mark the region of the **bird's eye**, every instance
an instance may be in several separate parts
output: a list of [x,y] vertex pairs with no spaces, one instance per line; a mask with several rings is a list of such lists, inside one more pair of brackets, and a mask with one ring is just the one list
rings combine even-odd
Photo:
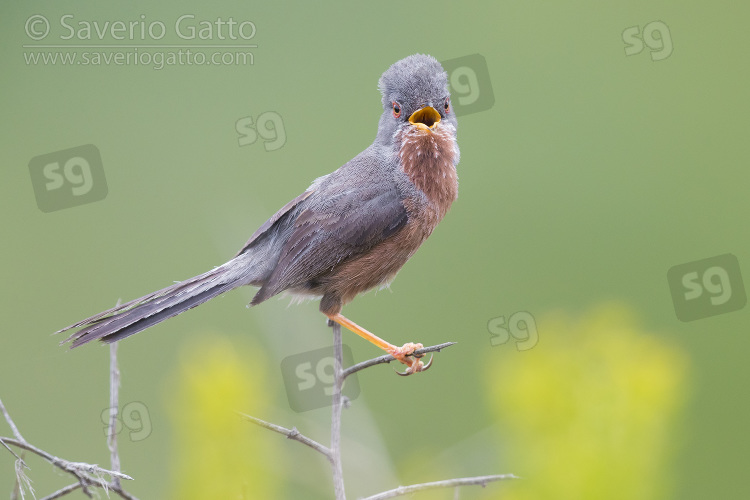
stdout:
[[444,109],[446,113],[449,113],[450,111],[450,97],[446,97],[444,105]]
[[394,101],[392,110],[393,110],[393,115],[395,118],[399,118],[401,115],[401,108],[400,104]]

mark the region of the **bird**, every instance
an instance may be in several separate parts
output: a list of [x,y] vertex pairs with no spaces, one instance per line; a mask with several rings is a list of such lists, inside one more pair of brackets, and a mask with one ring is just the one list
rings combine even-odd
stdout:
[[60,344],[69,343],[74,348],[97,339],[105,343],[117,342],[238,287],[248,285],[258,288],[248,307],[257,305],[284,291],[296,298],[320,298],[320,309],[331,326],[335,322],[384,350],[406,366],[403,376],[427,370],[433,362],[423,363],[416,351],[423,348],[423,344],[408,342],[398,348],[342,315],[342,308],[359,294],[375,288],[387,287],[447,213],[458,195],[457,166],[461,157],[457,142],[457,122],[450,98],[447,73],[433,56],[416,53],[393,63],[382,75],[378,82],[383,108],[374,142],[338,169],[314,180],[304,192],[286,204],[257,229],[233,258],[212,270],[89,317],[55,333],[76,330]]

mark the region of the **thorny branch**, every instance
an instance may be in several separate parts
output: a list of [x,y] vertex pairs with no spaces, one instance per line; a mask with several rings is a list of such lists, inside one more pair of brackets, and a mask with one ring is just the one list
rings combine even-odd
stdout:
[[[110,416],[108,426],[108,437],[107,442],[111,457],[110,459],[112,470],[119,473],[121,469],[117,441],[117,432],[116,428],[117,422],[117,416],[119,405],[119,396],[120,374],[117,362],[117,353],[118,343],[115,342],[109,345],[110,355]],[[121,488],[120,479],[116,476],[112,478],[112,488]]]
[[[394,357],[388,354],[359,363],[347,368],[343,369],[342,343],[340,325],[333,322],[334,354],[334,379],[332,409],[331,444],[331,449],[301,434],[296,428],[288,429],[245,414],[239,414],[249,421],[300,442],[314,449],[326,457],[332,466],[333,472],[334,491],[336,500],[345,500],[345,496],[340,449],[341,415],[343,406],[342,395],[343,384],[346,377],[364,369],[373,366],[394,361]],[[501,480],[516,479],[516,475],[510,474],[460,478],[403,486],[368,497],[363,500],[384,500],[420,491],[441,488],[456,488],[464,486],[477,485],[484,487],[488,483]],[[455,342],[448,342],[428,347],[417,350],[415,354],[420,355],[440,351],[455,344]]]
[[[389,354],[385,354],[385,355],[362,362],[345,369],[343,373],[344,379],[352,374],[369,367],[384,363],[389,363],[395,360],[396,358]],[[446,343],[435,345],[416,350],[413,354],[417,356],[423,355],[427,353],[438,352],[445,348],[449,347],[456,344],[456,342],[446,342]]]
[[343,404],[342,399],[342,394],[344,381],[343,370],[343,346],[341,332],[341,326],[337,323],[332,324],[334,347],[334,383],[332,401],[331,438],[332,471],[333,475],[334,491],[336,500],[346,500],[344,484],[342,460],[340,447],[341,437],[341,424]]
[[[93,497],[90,487],[101,488],[106,492],[113,491],[126,500],[137,500],[137,498],[127,492],[121,487],[120,479],[132,480],[131,476],[121,473],[116,438],[116,421],[118,404],[118,392],[120,375],[117,366],[117,343],[110,345],[110,418],[108,432],[108,445],[111,455],[112,470],[108,470],[93,464],[78,462],[72,462],[53,455],[31,444],[24,439],[1,400],[0,409],[15,438],[0,437],[0,443],[16,457],[16,487],[11,498],[16,498],[16,491],[20,492],[21,498],[25,498],[26,490],[35,496],[30,480],[26,475],[24,469],[30,469],[23,459],[9,447],[13,446],[31,452],[41,457],[54,466],[74,476],[77,482],[60,489],[40,500],[51,500],[60,498],[80,488],[89,498]],[[104,475],[110,476],[110,481],[105,481]]]
[[361,500],[384,500],[401,496],[420,491],[441,488],[449,488],[462,486],[477,485],[484,487],[491,482],[510,479],[517,479],[518,477],[512,474],[505,474],[501,475],[492,475],[453,479],[412,485],[408,486],[403,486],[371,496],[367,497]]
[[241,417],[255,424],[278,433],[284,435],[289,439],[298,441],[317,451],[326,457],[328,461],[332,463],[331,450],[325,446],[317,442],[302,434],[294,427],[290,429],[265,421],[255,417],[237,412]]
[[[102,477],[104,474],[123,479],[132,480],[128,475],[105,469],[93,464],[78,462],[72,462],[55,456],[25,441],[6,437],[0,437],[0,441],[3,441],[7,445],[11,445],[28,451],[41,457],[54,466],[74,476],[78,481],[82,489],[90,495],[89,486],[100,487],[106,489],[111,489],[120,494],[124,498],[135,498],[130,496],[125,496],[120,492],[111,487]],[[0,402],[3,412],[6,413],[4,406]],[[23,476],[18,478],[20,482],[24,481]],[[24,463],[20,466],[28,468]],[[17,472],[21,470],[17,465]]]

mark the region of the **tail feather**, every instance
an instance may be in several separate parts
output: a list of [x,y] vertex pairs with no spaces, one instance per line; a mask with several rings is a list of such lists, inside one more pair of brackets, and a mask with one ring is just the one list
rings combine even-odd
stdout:
[[210,299],[246,283],[236,273],[232,273],[228,263],[203,274],[155,292],[95,315],[62,329],[58,333],[77,328],[81,328],[61,343],[72,342],[71,349],[97,339],[107,343],[118,341],[203,303]]

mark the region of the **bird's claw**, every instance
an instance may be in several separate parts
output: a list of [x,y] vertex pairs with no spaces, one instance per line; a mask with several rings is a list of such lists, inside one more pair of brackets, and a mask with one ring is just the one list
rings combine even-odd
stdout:
[[428,370],[431,366],[433,361],[433,356],[432,353],[430,359],[426,365],[419,359],[414,360],[412,364],[406,368],[404,372],[400,372],[396,370],[394,370],[398,375],[402,376],[406,376],[410,375],[414,373],[421,372]]
[[406,371],[402,372],[395,370],[398,375],[403,376],[407,376],[419,372],[426,371],[432,364],[433,358],[432,354],[427,364],[424,364],[420,358],[424,356],[424,354],[414,354],[415,351],[423,348],[423,344],[408,343],[401,347],[393,349],[390,353],[397,360],[407,365]]

